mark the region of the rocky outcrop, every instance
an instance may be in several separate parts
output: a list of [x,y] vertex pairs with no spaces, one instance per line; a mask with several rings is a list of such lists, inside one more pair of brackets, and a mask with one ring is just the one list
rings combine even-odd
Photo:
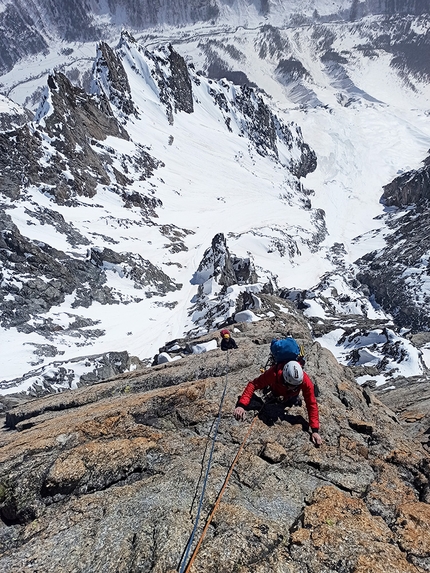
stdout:
[[[142,258],[140,255],[131,253],[119,253],[107,248],[96,248],[92,247],[89,253],[89,259],[92,264],[101,269],[113,271],[122,278],[127,278],[132,280],[136,289],[145,289],[148,297],[158,294],[165,294],[176,290],[182,286],[174,283],[164,272],[149,261]],[[151,284],[154,290],[148,289]]]
[[300,128],[296,124],[285,125],[272,113],[267,105],[254,89],[244,84],[237,92],[234,99],[235,105],[244,118],[242,125],[242,133],[247,134],[255,146],[259,154],[265,156],[269,155],[279,159],[279,146],[284,145],[290,150],[297,145],[300,157],[296,160],[290,160],[288,167],[294,176],[298,178],[304,177],[315,170],[317,165],[316,153],[304,142]]
[[0,94],[0,132],[9,132],[21,127],[31,121],[34,115],[30,111],[23,108],[11,100]]
[[273,116],[261,97],[257,96],[252,88],[246,85],[241,87],[240,92],[237,94],[235,102],[240,112],[245,116],[248,121],[247,128],[251,138],[259,151],[262,153],[273,153],[277,158],[277,144],[276,146],[277,135]]
[[137,290],[135,299],[166,293],[180,288],[163,271],[139,255],[128,253],[117,253],[110,249],[91,248],[86,260],[75,258],[46,244],[30,240],[21,234],[8,215],[0,212],[0,220],[3,229],[0,233],[0,260],[2,264],[2,270],[0,274],[0,304],[2,311],[1,325],[5,328],[16,327],[28,333],[36,330],[49,336],[50,331],[49,322],[41,318],[31,324],[27,323],[31,317],[37,317],[64,301],[66,295],[74,294],[74,309],[80,306],[89,307],[95,300],[101,304],[117,304],[121,302],[129,302],[130,298],[124,297],[106,284],[107,280],[106,271],[117,273],[120,278],[132,279]]
[[[62,171],[71,171],[71,181],[64,180],[64,176],[58,178],[62,183],[56,185],[52,192],[59,204],[76,195],[95,196],[97,184],[109,184],[110,180],[105,165],[112,161],[108,154],[96,153],[91,145],[93,140],[104,141],[108,135],[128,139],[128,135],[118,123],[114,117],[108,101],[102,96],[97,100],[87,94],[82,90],[75,88],[63,74],[58,73],[48,78],[49,92],[44,103],[42,103],[36,119],[43,122],[47,135],[51,138],[52,145],[58,154],[58,159],[57,163]],[[63,120],[68,117],[68,121]]]
[[[211,247],[207,249],[199,266],[192,279],[192,284],[204,284],[207,280],[214,279],[221,285],[227,287],[240,282],[237,277],[231,255],[228,250],[226,240],[223,234],[219,233],[213,238]],[[250,282],[256,282],[257,276],[254,270],[248,271],[247,276],[251,275],[254,280]],[[238,263],[236,263],[238,268],[242,266]],[[248,259],[248,269],[250,264]]]
[[[157,85],[160,102],[165,106],[167,118],[171,125],[174,121],[174,115],[179,112],[193,113],[194,109],[192,85],[189,68],[183,57],[169,45],[158,49],[156,52],[151,52],[145,51],[145,56],[151,69],[151,74]],[[137,50],[143,52],[142,49],[130,35],[122,33],[122,44],[127,44]]]
[[429,166],[425,165],[421,170],[409,172],[397,178],[384,188],[382,201],[388,205],[401,208],[410,205],[402,212],[387,216],[387,224],[391,231],[385,239],[386,246],[382,249],[368,253],[356,262],[360,270],[357,276],[358,280],[366,286],[379,304],[394,317],[398,325],[410,328],[415,332],[428,331],[430,327],[429,297],[427,287],[430,265],[429,255],[430,241],[428,230],[430,188],[429,183]]
[[[420,332],[415,336],[410,330],[397,325],[396,320],[379,305],[367,286],[357,279],[357,270],[355,265],[346,265],[339,259],[339,271],[329,272],[323,275],[318,285],[309,290],[281,289],[280,296],[294,302],[308,319],[313,335],[323,344],[333,349],[339,361],[351,368],[359,383],[368,385],[373,388],[385,385],[393,388],[405,377],[413,377],[425,375],[428,371],[421,349],[430,339],[429,332]],[[341,256],[343,245],[336,245],[331,249],[334,260]],[[387,290],[393,288],[387,284]],[[401,294],[396,293],[400,300]]]
[[197,270],[191,280],[191,284],[198,285],[197,292],[192,300],[193,305],[191,310],[194,327],[191,331],[193,335],[200,334],[211,329],[211,325],[217,324],[219,325],[228,324],[233,321],[234,314],[246,308],[260,308],[260,301],[254,293],[273,291],[272,285],[260,283],[252,259],[238,257],[229,252],[224,234],[220,233],[213,238],[211,247],[206,250]]
[[[58,204],[73,204],[77,196],[94,197],[98,185],[110,185],[124,187],[132,182],[130,173],[138,172],[135,177],[143,180],[151,176],[160,163],[149,155],[147,151],[137,145],[134,157],[126,156],[122,157],[123,173],[113,166],[114,161],[118,156],[111,148],[101,143],[109,136],[121,138],[128,140],[128,135],[115,118],[109,103],[104,95],[92,96],[73,86],[64,74],[57,73],[49,77],[45,97],[35,117],[35,123],[30,123],[9,132],[0,132],[0,181],[2,193],[14,200],[18,198],[21,192],[31,185],[45,185],[45,192],[52,196]],[[147,205],[143,205],[143,197],[142,206],[149,211],[153,206],[147,198]],[[45,153],[51,158],[48,163],[42,159]]]
[[96,81],[103,85],[104,92],[110,101],[127,116],[134,115],[139,116],[132,100],[130,87],[128,77],[120,59],[109,45],[105,42],[101,42],[98,47],[97,57],[93,72]]
[[392,182],[385,186],[381,201],[388,206],[395,206],[400,208],[414,204],[421,204],[430,198],[430,156],[424,161],[425,165],[421,168],[415,171],[408,172],[394,179]]
[[175,103],[175,112],[182,111],[186,113],[192,113],[194,110],[192,88],[192,83],[188,71],[188,67],[183,57],[176,52],[170,44],[169,47],[169,58],[171,74],[169,81],[169,85],[173,95]]
[[[23,184],[37,184],[41,182],[41,178],[39,172],[39,162],[42,156],[42,139],[39,133],[32,133],[31,129],[27,124],[21,127],[8,132],[4,132],[0,133],[0,180],[1,192],[7,197],[14,200],[19,197]],[[50,176],[52,172],[50,169]]]
[[[216,350],[119,377],[103,383],[22,404],[7,412],[8,431],[0,431],[0,567],[12,573],[40,570],[109,572],[126,571],[170,572],[177,570],[196,518],[198,501],[220,400],[226,382],[226,393],[196,541],[255,413],[256,419],[194,564],[194,571],[282,571],[324,573],[332,571],[418,573],[427,571],[430,556],[429,521],[429,459],[424,449],[407,438],[394,414],[369,391],[356,385],[350,371],[338,365],[330,353],[311,341],[306,325],[294,312],[253,324],[236,325],[239,349],[228,353]],[[301,405],[285,409],[275,402],[265,404],[256,396],[244,424],[234,420],[231,413],[246,381],[256,376],[268,353],[270,340],[275,334],[286,334],[286,328],[306,346],[307,370],[320,387],[319,403],[323,444],[318,450],[310,443],[305,409]]]
[[[39,397],[94,384],[143,365],[136,357],[130,356],[126,350],[119,352],[108,352],[96,355],[82,356],[65,361],[58,360],[29,372],[19,379],[0,383],[1,391],[13,392],[13,388],[26,386],[26,392],[18,394],[8,394],[0,397],[0,412],[9,409],[11,397],[19,402],[27,401],[29,396],[34,397]],[[55,356],[57,352],[55,347],[51,345],[36,345],[35,353],[41,356]]]
[[[300,127],[293,122],[285,123],[272,111],[259,92],[258,88],[245,84],[238,87],[222,79],[216,82],[203,78],[201,72],[196,72],[193,64],[188,65],[183,57],[171,45],[160,47],[154,52],[146,51],[125,31],[122,35],[118,50],[125,59],[134,60],[136,51],[144,56],[144,64],[140,63],[136,67],[141,66],[151,74],[151,82],[155,81],[158,91],[157,96],[165,107],[169,123],[173,124],[175,116],[178,112],[193,113],[196,96],[193,91],[193,86],[198,87],[203,83],[219,111],[227,129],[249,139],[253,146],[260,155],[272,157],[283,165],[295,177],[299,179],[314,171],[317,165],[316,154],[304,140]],[[113,91],[110,83],[106,82],[105,65],[109,70],[108,75],[115,76],[122,67],[113,54],[107,57],[104,53],[96,65],[97,93],[102,93],[116,105],[118,90]],[[131,106],[127,89],[127,95],[120,96],[118,105],[120,110]]]

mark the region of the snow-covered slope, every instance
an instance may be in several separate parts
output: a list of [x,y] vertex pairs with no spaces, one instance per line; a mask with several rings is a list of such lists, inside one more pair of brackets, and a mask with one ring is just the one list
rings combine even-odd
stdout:
[[[306,312],[315,323],[333,320],[329,312],[383,321],[394,330],[395,324],[360,287],[353,264],[358,258],[386,245],[385,206],[379,201],[384,187],[400,173],[418,169],[430,146],[430,92],[424,65],[412,71],[410,59],[394,60],[392,42],[381,41],[381,34],[391,32],[400,46],[408,32],[411,43],[426,36],[423,22],[409,15],[403,23],[370,17],[357,23],[325,22],[313,13],[314,22],[278,28],[246,19],[256,6],[241,16],[245,2],[220,6],[226,15],[231,9],[244,27],[228,31],[222,27],[164,28],[151,38],[146,34],[136,41],[126,32],[115,50],[100,43],[87,84],[92,96],[73,86],[58,72],[51,75],[32,124],[23,111],[12,126],[26,125],[13,133],[5,126],[0,138],[4,150],[2,168],[2,310],[3,392],[15,391],[14,382],[34,367],[40,370],[27,380],[54,379],[72,387],[86,368],[76,368],[65,378],[57,361],[124,350],[149,363],[166,341],[220,327],[246,308],[245,319],[268,314],[259,302],[258,293],[283,290],[290,299],[305,289],[311,293]],[[18,96],[18,78],[31,75],[31,83],[47,61],[35,61],[31,72],[16,69],[1,78],[10,95]],[[409,374],[424,372],[419,353],[412,352]],[[334,346],[326,327],[314,327],[326,345]],[[340,296],[327,311],[328,292],[337,290]],[[349,361],[350,340],[346,351],[339,345],[338,358]],[[272,14],[285,3],[268,3]],[[57,50],[63,64],[70,55]],[[4,98],[2,108],[17,106]],[[159,43],[171,39],[173,49]],[[58,365],[42,372],[55,359]],[[387,336],[395,344],[398,333]],[[356,338],[356,348],[366,343]]]
[[[192,72],[190,80],[184,61],[172,50],[147,54],[130,38],[124,37],[116,56],[105,46],[100,52],[95,68],[94,90],[99,94],[93,100],[75,91],[60,74],[52,77],[35,124],[30,124],[27,145],[41,134],[41,152],[32,169],[34,183],[22,190],[7,178],[11,190],[6,206],[5,248],[12,250],[19,241],[19,252],[39,247],[43,252],[32,252],[38,263],[17,265],[14,258],[5,256],[3,277],[7,312],[3,316],[5,361],[3,375],[7,379],[23,372],[25,362],[36,364],[43,362],[44,346],[49,341],[48,357],[59,354],[65,359],[76,354],[76,336],[81,352],[93,353],[125,347],[134,354],[151,357],[163,341],[176,337],[195,326],[191,301],[197,289],[193,274],[216,233],[235,234],[238,240],[231,242],[239,257],[249,258],[245,235],[258,236],[263,260],[254,252],[257,266],[263,264],[267,249],[273,244],[273,269],[285,257],[284,241],[289,241],[293,254],[301,249],[310,255],[319,241],[319,214],[311,208],[302,209],[307,197],[298,177],[315,168],[315,159],[295,124],[286,125],[279,121],[254,91],[224,83],[218,85]],[[17,297],[33,286],[35,269],[44,263],[54,248],[47,272],[38,276],[49,289],[56,288],[56,296],[46,297],[43,285],[34,285],[35,296],[43,300],[37,308],[29,303],[16,313]],[[55,259],[75,273],[80,260],[84,284],[55,285]],[[147,260],[157,265],[159,275],[155,283],[138,271]],[[103,121],[99,109],[109,106],[104,94],[112,100],[103,132],[97,132]],[[78,317],[91,326],[97,325],[96,332],[71,327]],[[65,104],[78,107],[64,124]],[[63,164],[53,183],[50,165]],[[190,81],[186,88],[172,81],[173,75]],[[88,127],[94,138],[89,147],[82,126]],[[91,265],[100,267],[104,278],[92,276]],[[98,123],[89,128],[88,108]],[[266,266],[261,273],[264,283],[272,268]],[[16,357],[17,347],[27,355],[25,361]],[[12,153],[20,153],[16,140],[11,147]],[[105,162],[105,173],[100,170],[100,154]],[[119,120],[117,126],[113,123],[112,108]],[[82,175],[87,162],[89,177]],[[277,238],[270,236],[275,225]],[[107,127],[112,135],[105,139]]]

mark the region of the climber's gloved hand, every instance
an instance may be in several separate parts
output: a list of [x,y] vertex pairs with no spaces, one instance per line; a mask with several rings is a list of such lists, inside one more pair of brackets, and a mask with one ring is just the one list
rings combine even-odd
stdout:
[[243,407],[239,406],[235,408],[234,412],[234,416],[236,420],[242,421],[245,419],[246,415],[246,413]]

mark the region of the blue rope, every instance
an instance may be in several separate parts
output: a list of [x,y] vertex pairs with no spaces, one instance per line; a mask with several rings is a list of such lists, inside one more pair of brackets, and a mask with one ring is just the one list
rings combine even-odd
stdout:
[[212,440],[212,444],[207,466],[206,472],[201,493],[197,512],[194,526],[183,557],[181,561],[181,565],[178,573],[183,573],[188,560],[188,556],[193,543],[198,524],[200,513],[202,508],[205,491],[209,475],[216,438],[220,421],[223,402],[226,394],[228,377],[228,362],[229,350],[227,350],[227,368],[226,379],[219,407],[218,415],[215,427],[215,431]]

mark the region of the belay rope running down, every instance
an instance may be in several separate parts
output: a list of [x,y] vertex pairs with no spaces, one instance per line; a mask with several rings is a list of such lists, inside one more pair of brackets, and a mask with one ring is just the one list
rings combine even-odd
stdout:
[[229,365],[228,361],[230,352],[228,349],[227,354],[227,368],[225,384],[221,398],[214,434],[212,440],[212,444],[206,471],[194,526],[187,545],[180,563],[179,573],[187,573],[189,572],[215,512],[218,507],[235,465],[244,446],[250,434],[257,416],[254,417],[234,459],[230,467],[222,487],[218,495],[215,503],[206,523],[199,540],[187,565],[187,560],[192,546],[197,528],[209,474],[216,439],[221,416],[222,408],[226,393],[228,380]]

